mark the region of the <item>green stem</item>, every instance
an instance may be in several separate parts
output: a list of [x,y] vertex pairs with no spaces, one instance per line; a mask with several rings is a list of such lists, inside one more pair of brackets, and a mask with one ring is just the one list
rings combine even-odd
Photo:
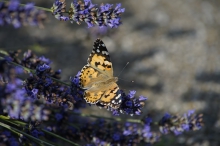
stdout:
[[16,121],[5,120],[1,119],[1,120],[11,124],[16,126],[21,127],[22,125],[15,122]]
[[100,118],[103,118],[107,120],[111,120],[120,122],[127,121],[125,122],[137,123],[142,124],[143,122],[141,120],[137,119],[130,119],[122,120],[121,118],[117,118],[113,117],[115,118],[107,117],[103,117],[95,115],[89,114],[84,114],[80,113],[82,114],[76,113],[71,113],[77,115],[84,117]]
[[11,64],[22,68],[29,73],[33,73],[34,75],[35,71],[33,70],[28,68],[14,62],[10,61],[9,63]]
[[[23,66],[14,62],[8,62],[11,63],[13,65],[21,67],[26,71],[29,73],[31,73],[36,74],[35,70],[33,70],[29,68]],[[54,81],[62,84],[68,86],[72,86],[70,84],[63,82],[57,79],[50,76],[47,76],[50,78]]]
[[[17,134],[20,137],[23,136],[19,133],[13,130],[11,130],[13,133]],[[0,119],[6,120],[7,119],[8,120],[8,117],[6,119],[5,116],[0,115]],[[12,122],[9,122],[9,123],[14,124],[14,125],[19,126],[20,126]],[[7,121],[8,122],[8,121]]]
[[[16,120],[12,120],[8,117],[1,115],[0,114],[0,119],[4,120],[4,121],[14,125],[20,127],[22,126],[22,128],[26,128],[26,129],[28,128],[23,126],[28,125],[27,124],[27,123],[20,121]],[[48,131],[41,128],[40,129],[40,130],[52,136],[56,137],[65,141],[71,144],[78,146],[78,144],[73,142],[58,135]],[[15,131],[13,132],[19,135],[21,133],[19,133]]]
[[0,121],[0,126],[1,126],[13,132],[14,132],[14,131],[24,135],[25,136],[29,138],[30,138],[35,141],[41,145],[45,145],[54,146],[54,144],[49,143],[45,141],[38,139],[22,131],[12,127],[8,125],[1,122]]
[[[10,61],[8,61],[9,63],[15,66],[21,67],[22,68],[29,73],[31,73],[36,74],[35,70],[25,67],[17,63]],[[50,76],[47,76],[50,78],[54,81],[62,84],[68,86],[72,86],[70,84],[63,82],[57,79]],[[6,51],[0,50],[0,53],[4,55],[5,56],[9,56],[9,55]]]
[[51,135],[58,138],[63,140],[67,142],[76,146],[80,146],[78,144],[71,141],[60,136],[46,130],[42,129],[41,128],[42,131]]
[[68,86],[72,86],[70,84],[63,82],[55,78],[48,76],[49,77],[54,81],[62,84]]
[[[37,6],[33,6],[36,8],[40,10],[47,11],[48,12],[52,12],[52,10],[48,8],[41,7]],[[11,1],[0,0],[2,2],[9,2]],[[21,6],[25,6],[27,4],[20,4]]]

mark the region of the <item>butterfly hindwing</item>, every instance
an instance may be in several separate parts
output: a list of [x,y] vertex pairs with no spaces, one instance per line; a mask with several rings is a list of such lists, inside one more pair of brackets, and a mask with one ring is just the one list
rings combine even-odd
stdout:
[[99,102],[100,98],[102,97],[105,92],[106,91],[101,91],[95,92],[85,91],[84,95],[84,99],[85,99],[87,103],[93,104],[97,104],[95,103]]
[[117,84],[113,82],[113,84],[112,82],[109,86],[109,89],[107,90],[106,91],[104,94],[101,98],[99,102],[100,102],[100,104],[104,105],[108,105],[114,108],[118,107],[119,104],[120,106],[121,100],[121,94],[119,90],[119,88]]

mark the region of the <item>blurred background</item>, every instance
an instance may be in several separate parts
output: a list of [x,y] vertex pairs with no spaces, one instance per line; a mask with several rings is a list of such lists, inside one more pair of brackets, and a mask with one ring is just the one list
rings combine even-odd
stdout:
[[[11,26],[0,27],[0,49],[9,50],[16,50],[21,49],[23,52],[29,49],[35,52],[39,56],[43,55],[53,61],[52,67],[56,70],[62,69],[62,80],[68,82],[70,76],[75,76],[87,62],[87,58],[91,52],[93,44],[96,38],[101,38],[108,48],[113,63],[114,71],[114,75],[117,76],[128,61],[130,63],[119,77],[123,79],[118,81],[119,87],[127,93],[131,90],[136,90],[136,96],[144,95],[148,97],[145,107],[141,116],[130,117],[125,115],[124,118],[141,118],[149,113],[157,120],[162,117],[164,113],[168,112],[174,114],[182,114],[191,109],[195,109],[197,113],[203,113],[205,126],[199,131],[186,133],[180,136],[163,136],[162,141],[154,145],[163,146],[220,146],[220,42],[220,0],[186,0],[182,1],[172,0],[167,1],[161,0],[141,0],[137,1],[131,0],[109,0],[111,1],[92,0],[93,4],[109,3],[113,4],[122,3],[122,7],[126,8],[125,13],[121,15],[122,24],[116,29],[99,30],[98,28],[92,28],[88,29],[86,24],[77,25],[76,23],[64,22],[57,21],[49,12],[43,29],[28,26],[17,29]],[[102,110],[95,106],[84,109],[84,113],[90,113],[102,116],[111,116],[110,112]],[[38,6],[50,8],[53,2],[52,0],[31,0]],[[67,9],[72,1],[66,0]],[[31,1],[21,1],[22,4]],[[132,79],[135,83],[131,83]]]

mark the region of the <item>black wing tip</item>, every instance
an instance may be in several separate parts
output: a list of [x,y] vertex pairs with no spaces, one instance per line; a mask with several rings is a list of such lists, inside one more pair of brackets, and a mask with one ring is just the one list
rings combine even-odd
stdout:
[[103,41],[99,38],[97,38],[96,41]]
[[109,52],[108,51],[103,41],[102,40],[98,38],[98,40],[97,38],[95,42],[94,43],[93,48],[96,52],[96,50],[100,50],[100,53],[99,51],[96,53],[100,54],[102,50],[103,51]]
[[103,43],[104,44],[102,40],[99,38],[98,37],[94,43],[94,45]]

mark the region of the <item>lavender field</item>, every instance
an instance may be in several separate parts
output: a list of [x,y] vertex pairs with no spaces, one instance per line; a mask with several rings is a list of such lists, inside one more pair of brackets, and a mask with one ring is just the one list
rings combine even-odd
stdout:
[[[63,91],[68,91],[68,96],[73,96],[73,107],[68,109],[63,109],[62,105],[48,105],[44,100],[42,108],[48,111],[45,118],[39,118],[43,121],[37,120],[40,125],[36,124],[36,118],[27,118],[24,122],[35,125],[37,130],[35,134],[31,131],[24,130],[20,127],[16,128],[29,134],[38,139],[50,141],[54,145],[59,145],[63,144],[62,140],[57,137],[48,136],[46,132],[38,129],[38,126],[63,137],[73,142],[77,145],[142,145],[165,146],[220,146],[220,39],[220,1],[216,0],[186,0],[182,1],[172,0],[167,1],[159,0],[142,0],[138,1],[130,0],[112,0],[110,1],[92,0],[92,3],[98,5],[110,3],[115,8],[117,3],[121,3],[121,9],[125,7],[125,11],[120,14],[121,25],[114,25],[113,29],[110,25],[101,29],[96,25],[92,27],[83,21],[79,26],[75,21],[58,21],[51,12],[45,11],[45,15],[40,16],[45,20],[37,26],[30,26],[29,24],[16,28],[11,24],[0,26],[0,50],[9,51],[22,50],[18,58],[23,58],[23,53],[30,50],[39,57],[43,56],[47,58],[52,62],[47,69],[51,67],[55,71],[48,74],[55,78],[60,75],[59,80],[66,83],[71,84],[69,89],[62,87]],[[97,38],[102,39],[108,49],[114,69],[114,76],[117,77],[127,63],[129,63],[120,75],[117,83],[123,94],[123,99],[133,96],[133,92],[129,91],[136,91],[135,97],[138,99],[138,106],[133,106],[129,109],[120,107],[124,112],[122,115],[118,109],[119,116],[115,116],[114,110],[110,111],[95,105],[89,105],[81,98],[79,105],[75,97],[75,87],[73,94],[71,87],[76,86],[77,96],[83,97],[83,92],[79,91],[77,74],[87,63],[87,59],[93,48],[93,44]],[[160,119],[168,113],[172,115],[183,115],[194,109],[198,117],[192,117],[191,126],[203,123],[199,129],[192,129],[184,131],[178,131],[160,132],[160,128],[167,130],[166,128],[171,128],[160,123],[167,120]],[[16,139],[17,135],[11,131],[9,135],[5,134],[5,127],[1,123],[11,125],[0,118],[0,142],[0,146],[13,145],[21,145],[25,143],[33,142],[33,145],[39,145],[38,141],[26,136],[22,142],[14,139],[15,143],[10,143],[10,137]],[[3,75],[8,75],[9,81],[13,78],[10,70],[13,65],[9,67],[9,71],[6,73],[0,62],[0,92],[1,104],[0,115],[7,116],[6,108],[2,105],[9,102],[6,97],[9,93],[3,94],[8,85],[4,81]],[[31,1],[23,0],[19,2],[25,4],[29,2],[34,2],[36,7],[37,6],[51,9],[54,1],[50,0],[33,0]],[[150,127],[152,131],[158,131],[155,133],[146,133],[151,135],[146,136],[142,130],[153,123],[148,121],[149,116],[156,122],[160,121],[159,125]],[[138,120],[144,123],[145,127],[140,128],[141,134],[132,135],[132,132],[136,132],[140,123],[136,123],[137,127],[129,125],[129,120],[133,121]],[[106,118],[113,118],[108,121],[111,128],[118,127],[116,134],[113,132],[115,129],[106,130],[105,124],[100,117]],[[85,129],[76,134],[73,133],[79,129],[69,128],[68,126],[77,127],[80,122],[84,124]],[[26,73],[25,75],[22,74],[14,75],[23,81],[30,76]],[[200,114],[203,114],[203,122],[193,123],[196,118],[200,120]],[[92,137],[87,136],[95,133],[93,128],[103,129],[96,133],[96,136]],[[66,8],[70,7],[71,0],[66,0]],[[3,18],[1,15],[2,9],[0,4],[0,25]],[[97,124],[92,125],[88,119],[88,117]],[[65,141],[65,145],[74,145],[73,143],[69,143]],[[61,73],[53,73],[61,68]],[[11,60],[4,56],[6,61],[10,62]],[[134,105],[135,99],[129,99]],[[23,120],[18,117],[11,119],[19,120]],[[112,133],[111,137],[105,133]],[[148,98],[142,101],[142,97]],[[36,96],[40,97],[39,91]],[[61,87],[60,83],[55,85]],[[75,114],[72,118],[71,112]],[[131,133],[126,135],[125,131]],[[128,138],[134,140],[129,142]],[[42,103],[42,98],[38,98]],[[33,62],[25,60],[28,63]],[[34,95],[33,89],[31,94]],[[121,123],[115,124],[116,121]],[[129,116],[133,112],[133,116]],[[104,138],[103,133],[106,134]]]

